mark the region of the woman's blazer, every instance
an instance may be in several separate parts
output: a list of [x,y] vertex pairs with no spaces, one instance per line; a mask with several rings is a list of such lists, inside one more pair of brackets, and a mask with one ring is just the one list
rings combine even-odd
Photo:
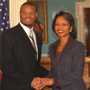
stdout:
[[[61,51],[61,55],[59,61],[56,60],[56,56],[57,46],[60,41],[59,40],[55,42],[49,46],[49,50],[51,61],[51,71],[49,75],[53,78],[54,78],[55,82],[55,84],[53,86],[53,90],[86,90],[86,87],[82,77],[83,77],[84,68],[85,60],[85,50],[84,45],[80,42],[76,40],[74,40],[70,35],[70,37],[62,52]],[[59,88],[56,88],[57,87]],[[60,89],[61,88],[63,89]]]

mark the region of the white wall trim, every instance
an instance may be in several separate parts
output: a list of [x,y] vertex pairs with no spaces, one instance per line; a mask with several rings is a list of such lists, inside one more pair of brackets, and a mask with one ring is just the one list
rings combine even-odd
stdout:
[[9,0],[9,17],[10,23],[10,27],[12,27],[18,24],[20,20],[19,15],[19,13],[21,5],[25,2],[27,2],[27,0]]
[[42,58],[46,58],[50,56],[47,54],[42,54],[41,56]]
[[84,8],[90,8],[90,0],[86,0],[85,2],[76,2],[76,16],[78,19],[78,40],[85,44],[85,40],[84,29]]

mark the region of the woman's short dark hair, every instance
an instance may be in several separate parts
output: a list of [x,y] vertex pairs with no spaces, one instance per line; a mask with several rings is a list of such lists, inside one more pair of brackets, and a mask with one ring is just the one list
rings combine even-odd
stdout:
[[77,36],[77,29],[76,29],[74,17],[69,13],[67,12],[61,11],[57,14],[56,14],[54,19],[52,23],[52,29],[55,33],[55,23],[57,18],[61,16],[62,16],[69,22],[70,26],[74,27],[73,28],[71,33],[70,31],[70,36],[72,36],[75,40]]

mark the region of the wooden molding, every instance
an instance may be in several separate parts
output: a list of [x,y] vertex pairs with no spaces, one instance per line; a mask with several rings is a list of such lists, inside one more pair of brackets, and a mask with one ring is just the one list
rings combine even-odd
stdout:
[[76,2],[76,16],[78,19],[78,40],[85,44],[85,40],[83,39],[85,39],[84,30],[84,26],[85,28],[84,23],[84,8],[90,8],[90,0],[86,0],[85,2]]

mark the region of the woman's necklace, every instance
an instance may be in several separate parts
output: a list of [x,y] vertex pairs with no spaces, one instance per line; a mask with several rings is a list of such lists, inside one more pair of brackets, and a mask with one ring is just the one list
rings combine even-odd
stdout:
[[64,47],[66,45],[61,45],[60,43],[60,46]]

